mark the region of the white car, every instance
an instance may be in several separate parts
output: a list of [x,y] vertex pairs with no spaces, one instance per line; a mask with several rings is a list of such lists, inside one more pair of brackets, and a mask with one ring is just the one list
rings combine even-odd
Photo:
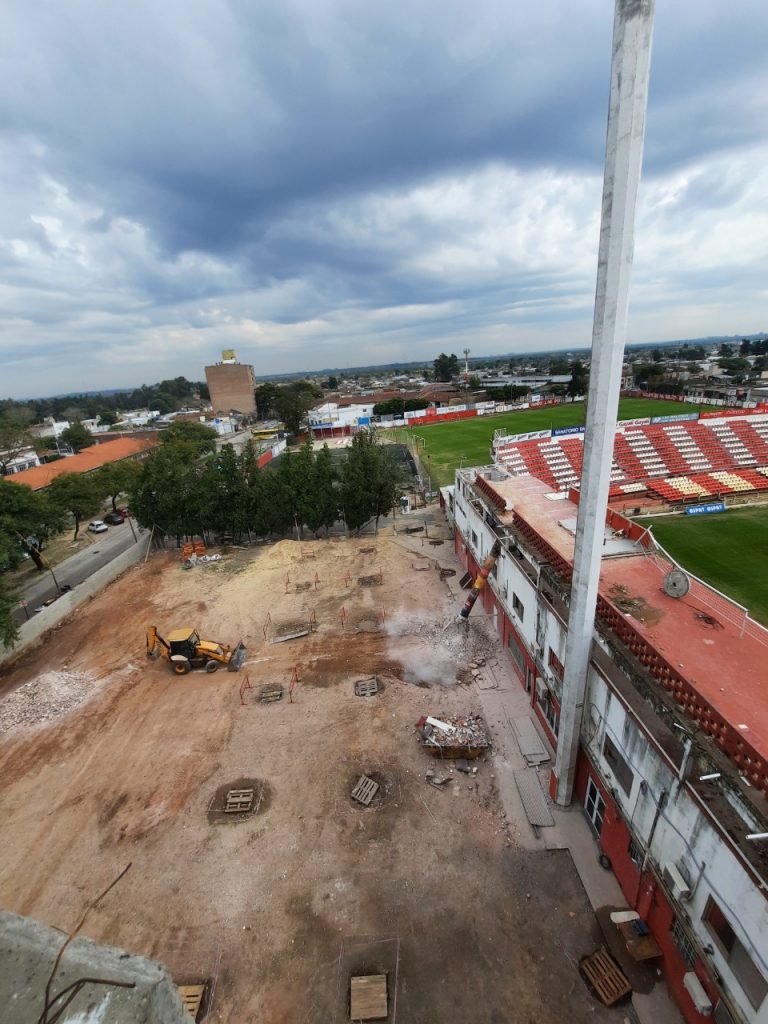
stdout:
[[87,528],[89,532],[96,533],[108,532],[108,526],[104,521],[100,520],[96,520],[91,522],[90,522]]

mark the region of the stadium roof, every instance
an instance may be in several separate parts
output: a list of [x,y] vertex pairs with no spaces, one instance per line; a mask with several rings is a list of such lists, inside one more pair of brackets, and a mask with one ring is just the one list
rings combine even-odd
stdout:
[[[628,553],[626,544],[616,546],[616,555],[603,558],[600,579],[600,595],[614,613],[646,641],[730,727],[730,734],[738,737],[764,760],[768,760],[768,675],[764,667],[768,658],[768,630],[740,615],[738,606],[697,582],[683,599],[670,597],[661,589],[664,576],[670,565],[636,545],[634,553]],[[494,512],[500,523],[512,526],[517,513],[553,551],[572,567],[575,539],[573,524],[578,508],[563,494],[553,495],[551,487],[534,477],[508,478],[483,482],[482,492],[489,486],[506,502],[507,511]]]
[[40,490],[49,486],[53,479],[65,473],[88,473],[108,464],[140,456],[156,444],[148,439],[121,438],[121,439],[100,443],[85,449],[78,454],[20,472],[6,477],[8,481],[29,486],[34,490]]

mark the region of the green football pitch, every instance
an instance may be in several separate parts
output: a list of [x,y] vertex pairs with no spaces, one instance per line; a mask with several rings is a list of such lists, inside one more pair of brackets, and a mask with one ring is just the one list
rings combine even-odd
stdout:
[[[487,465],[491,460],[491,442],[495,430],[502,429],[510,434],[583,424],[586,410],[586,402],[574,403],[472,418],[410,429],[397,427],[389,433],[393,440],[404,442],[409,435],[418,437],[418,446],[424,463],[429,467],[433,485],[442,486],[453,482],[455,470],[459,465]],[[699,407],[689,403],[638,398],[625,398],[620,400],[619,419],[630,419],[697,411]]]
[[749,609],[751,616],[764,624],[768,624],[768,505],[729,510],[724,513],[697,516],[679,515],[637,519],[642,526],[652,526],[654,537],[683,567]]

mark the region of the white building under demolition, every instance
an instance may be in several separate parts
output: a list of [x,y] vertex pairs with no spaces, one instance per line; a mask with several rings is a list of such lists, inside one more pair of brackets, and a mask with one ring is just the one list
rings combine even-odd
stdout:
[[[597,613],[577,769],[576,794],[631,907],[647,923],[661,950],[658,962],[688,1023],[699,1024],[712,1017],[718,1022],[768,1023],[768,689],[768,632],[721,595],[695,580],[683,600],[661,590],[671,566],[642,528],[610,509],[606,524]],[[555,491],[542,480],[494,467],[458,470],[447,504],[455,523],[455,551],[474,575],[498,538],[503,549],[483,594],[484,609],[500,635],[516,673],[553,745],[557,747],[578,491]]]

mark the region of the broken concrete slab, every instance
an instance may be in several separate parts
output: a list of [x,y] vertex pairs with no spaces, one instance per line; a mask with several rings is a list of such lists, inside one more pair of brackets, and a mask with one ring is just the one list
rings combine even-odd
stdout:
[[[58,1019],[62,1024],[101,1024],[108,1021],[112,1024],[192,1024],[192,1019],[184,1009],[178,990],[164,965],[113,947],[101,945],[86,938],[77,937],[69,944],[63,955],[51,987],[52,998],[84,978],[97,978],[121,983],[117,985],[85,983]],[[43,1011],[46,987],[57,956],[66,940],[66,935],[34,919],[0,911],[0,1002],[4,1008],[3,1019],[9,1022],[36,1021]],[[68,994],[53,1004],[50,1016],[63,1007]]]

